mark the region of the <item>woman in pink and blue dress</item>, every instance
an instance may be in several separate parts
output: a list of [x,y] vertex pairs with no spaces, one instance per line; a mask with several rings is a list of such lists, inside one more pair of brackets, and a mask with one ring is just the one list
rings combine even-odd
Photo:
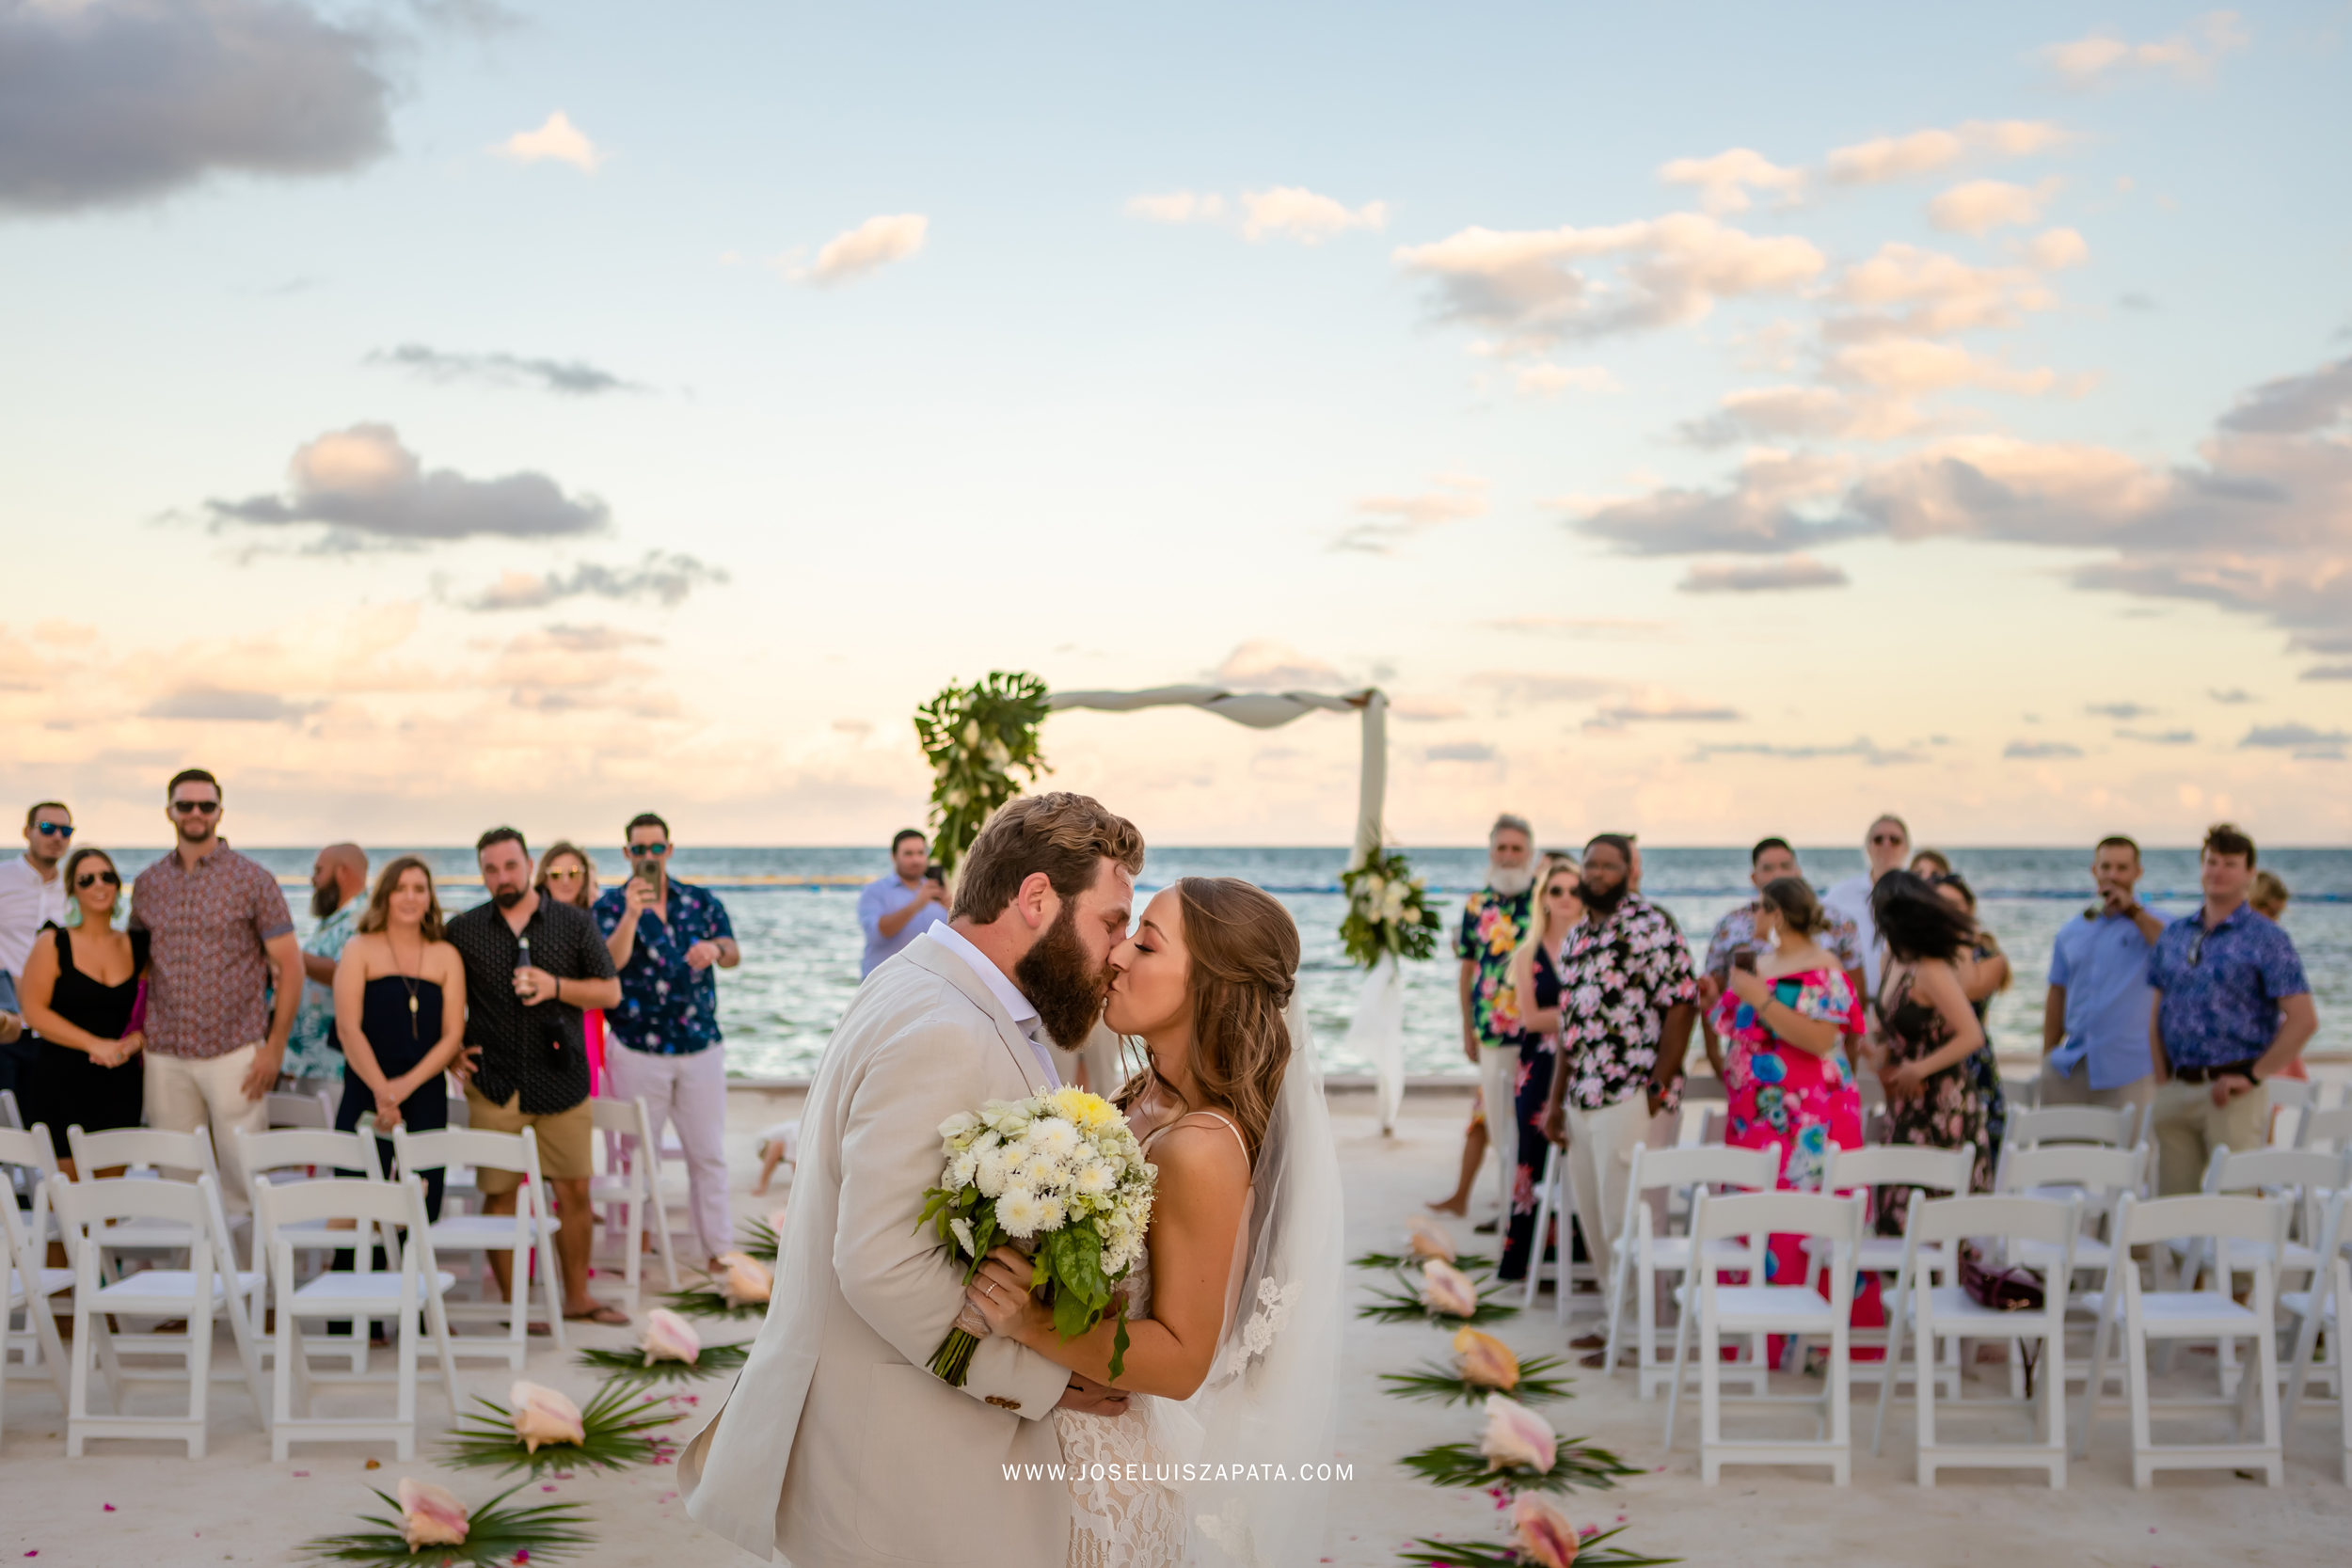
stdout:
[[[1846,1055],[1847,1040],[1865,1032],[1867,1016],[1837,958],[1815,940],[1830,924],[1811,887],[1797,877],[1776,879],[1765,885],[1755,919],[1755,937],[1765,945],[1749,968],[1736,961],[1711,1019],[1725,1049],[1724,1080],[1729,1098],[1728,1145],[1757,1149],[1776,1143],[1782,1150],[1778,1185],[1784,1189],[1819,1192],[1830,1148],[1859,1148],[1863,1141],[1860,1097]],[[1770,1239],[1766,1261],[1767,1283],[1794,1284],[1806,1275],[1807,1262],[1797,1236],[1776,1235]],[[1877,1275],[1866,1274],[1856,1292],[1852,1323],[1876,1327],[1882,1323]]]

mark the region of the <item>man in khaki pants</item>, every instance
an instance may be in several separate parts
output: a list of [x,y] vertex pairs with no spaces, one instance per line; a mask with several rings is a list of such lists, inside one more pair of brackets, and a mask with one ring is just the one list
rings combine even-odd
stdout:
[[191,768],[174,776],[167,789],[167,817],[175,832],[174,850],[135,879],[130,927],[150,932],[151,959],[144,1029],[145,1120],[154,1128],[183,1132],[208,1126],[222,1180],[224,1207],[234,1213],[249,1207],[234,1129],[266,1130],[266,1095],[275,1085],[305,976],[290,911],[273,875],[219,838],[224,795],[214,774]]
[[2213,1148],[2255,1149],[2268,1144],[2268,1097],[2264,1084],[2294,1062],[2316,1028],[2315,1009],[2297,953],[2286,931],[2255,912],[2246,902],[2254,877],[2256,851],[2252,839],[2229,823],[2208,830],[2200,862],[2202,907],[2165,927],[2150,964],[2150,980],[2156,992],[2150,1023],[2157,1085],[2152,1116],[2157,1148],[2159,1196],[2198,1193]]

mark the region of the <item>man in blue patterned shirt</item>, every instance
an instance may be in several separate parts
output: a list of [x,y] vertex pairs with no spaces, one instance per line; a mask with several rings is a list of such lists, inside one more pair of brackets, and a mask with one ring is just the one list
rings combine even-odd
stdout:
[[2156,993],[2151,1016],[2151,1042],[2157,1084],[2152,1116],[2157,1148],[2159,1196],[2198,1193],[2212,1148],[2256,1149],[2268,1143],[2268,1097],[2263,1084],[2293,1063],[2316,1029],[2316,1011],[2297,953],[2284,930],[2255,912],[2246,901],[2255,874],[2256,848],[2250,837],[2225,822],[2209,829],[2201,855],[2202,907],[2165,927],[2149,961],[2149,979]]
[[632,871],[623,887],[608,889],[593,909],[621,981],[622,1003],[606,1013],[608,1095],[644,1100],[657,1151],[665,1123],[675,1119],[687,1160],[691,1217],[703,1258],[712,1259],[735,1247],[724,1156],[725,1071],[716,1011],[715,970],[736,967],[741,959],[724,907],[707,892],[670,878],[666,866],[674,847],[667,825],[659,816],[645,812],[628,823],[627,847]]

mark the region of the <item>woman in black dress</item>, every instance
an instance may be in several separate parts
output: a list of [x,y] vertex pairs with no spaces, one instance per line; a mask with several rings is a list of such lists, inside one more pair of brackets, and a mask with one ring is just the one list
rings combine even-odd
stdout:
[[[1534,1233],[1548,1142],[1544,1125],[1557,1063],[1561,984],[1556,961],[1568,935],[1585,915],[1577,892],[1580,866],[1565,855],[1547,855],[1526,936],[1512,959],[1513,985],[1520,1002],[1521,1025],[1530,1043],[1522,1047],[1512,1112],[1519,1120],[1518,1150],[1503,1248],[1496,1275],[1502,1280],[1524,1280],[1533,1260],[1541,1256],[1548,1243]],[[1557,1220],[1564,1235],[1571,1222],[1563,1216]]]
[[115,929],[122,892],[120,876],[106,852],[92,847],[74,850],[62,871],[68,893],[67,927],[49,925],[39,934],[27,960],[19,997],[25,1021],[41,1041],[26,1083],[24,1113],[31,1122],[47,1123],[60,1171],[77,1178],[68,1138],[70,1125],[92,1132],[140,1125],[143,1109],[143,1041],[133,1017],[148,958],[148,932]]
[[[465,976],[456,948],[442,939],[442,918],[427,863],[417,856],[401,856],[385,867],[338,963],[334,989],[337,1029],[347,1065],[337,1129],[358,1131],[365,1118],[380,1135],[402,1124],[420,1132],[447,1126],[446,1071],[463,1047]],[[438,1169],[425,1173],[428,1214],[437,1221],[439,1215],[443,1176]],[[379,1160],[389,1172],[395,1153],[388,1138],[378,1137]]]

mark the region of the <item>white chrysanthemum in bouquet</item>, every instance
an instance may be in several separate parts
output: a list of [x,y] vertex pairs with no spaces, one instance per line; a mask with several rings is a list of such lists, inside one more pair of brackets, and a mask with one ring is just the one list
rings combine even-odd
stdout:
[[[920,1223],[934,1222],[943,1243],[962,1265],[967,1283],[993,1248],[1009,1240],[1034,1259],[1033,1286],[1043,1289],[1063,1339],[1084,1333],[1109,1311],[1119,1315],[1112,1374],[1120,1374],[1125,1347],[1124,1307],[1114,1289],[1141,1259],[1156,1176],[1119,1110],[1099,1096],[1068,1087],[1018,1101],[992,1101],[976,1113],[958,1113],[940,1124],[943,1167],[939,1185],[927,1191]],[[963,1384],[977,1339],[961,1329],[951,1329],[930,1365],[952,1386]]]

